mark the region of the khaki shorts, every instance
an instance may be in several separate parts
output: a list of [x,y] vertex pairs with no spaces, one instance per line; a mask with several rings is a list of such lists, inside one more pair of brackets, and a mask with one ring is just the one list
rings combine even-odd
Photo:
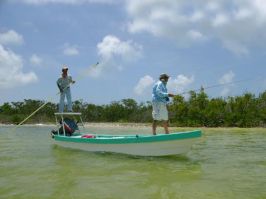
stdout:
[[153,111],[152,112],[152,116],[154,120],[163,121],[161,120],[166,121],[168,120],[168,112],[166,104],[161,102],[152,102]]

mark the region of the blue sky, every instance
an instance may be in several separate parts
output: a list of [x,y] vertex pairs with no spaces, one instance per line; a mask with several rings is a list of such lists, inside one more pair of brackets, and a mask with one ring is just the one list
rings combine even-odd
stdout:
[[[75,101],[81,99],[85,102],[97,104],[105,104],[127,98],[132,98],[139,102],[151,101],[151,89],[161,73],[167,73],[171,76],[168,86],[169,91],[173,93],[179,93],[207,86],[247,79],[250,80],[206,90],[207,94],[211,97],[221,97],[241,95],[245,92],[250,92],[258,94],[264,91],[266,86],[265,68],[266,58],[266,2],[261,0],[96,0],[5,0],[0,2],[0,103],[18,101],[25,99],[35,99],[58,102],[56,80],[61,74],[62,65],[67,65],[72,76],[77,82],[72,87],[72,97]],[[99,62],[97,66],[92,65]]]

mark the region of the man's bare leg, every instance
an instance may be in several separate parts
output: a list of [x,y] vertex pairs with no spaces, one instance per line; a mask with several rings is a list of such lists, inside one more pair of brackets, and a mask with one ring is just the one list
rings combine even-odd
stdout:
[[154,120],[153,119],[152,128],[153,135],[156,135],[156,132],[157,122],[158,121]]
[[165,129],[165,134],[169,134],[168,125],[168,121],[164,121],[163,123],[164,131]]

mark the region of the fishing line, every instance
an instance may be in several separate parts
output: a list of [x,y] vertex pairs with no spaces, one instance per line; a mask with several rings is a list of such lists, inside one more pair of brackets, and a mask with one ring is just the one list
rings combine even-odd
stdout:
[[210,85],[211,86],[202,87],[198,89],[184,92],[179,95],[181,95],[189,93],[192,91],[197,92],[197,91],[201,91],[202,89],[205,90],[218,87],[222,87],[228,85],[235,84],[243,82],[254,81],[260,79],[264,78],[263,77],[260,77],[256,78],[250,78],[239,80],[229,82],[225,83]]

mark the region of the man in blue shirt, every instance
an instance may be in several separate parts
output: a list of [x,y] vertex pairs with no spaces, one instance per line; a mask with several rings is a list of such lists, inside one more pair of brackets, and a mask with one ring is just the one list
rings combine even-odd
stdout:
[[75,81],[73,81],[71,76],[66,72],[68,72],[68,68],[67,67],[63,67],[62,70],[62,77],[60,77],[57,81],[57,85],[60,91],[60,99],[59,108],[59,112],[64,112],[64,102],[65,96],[67,99],[67,108],[68,112],[72,112],[72,102],[70,89],[70,85],[71,83],[75,83]]
[[167,104],[169,101],[169,97],[173,97],[176,95],[168,93],[166,86],[168,81],[169,77],[166,73],[160,75],[159,80],[153,87],[152,94],[152,105],[153,109],[152,114],[153,120],[152,129],[153,135],[156,135],[157,121],[163,121],[163,124],[165,132],[167,135],[169,133],[168,126],[168,115]]

